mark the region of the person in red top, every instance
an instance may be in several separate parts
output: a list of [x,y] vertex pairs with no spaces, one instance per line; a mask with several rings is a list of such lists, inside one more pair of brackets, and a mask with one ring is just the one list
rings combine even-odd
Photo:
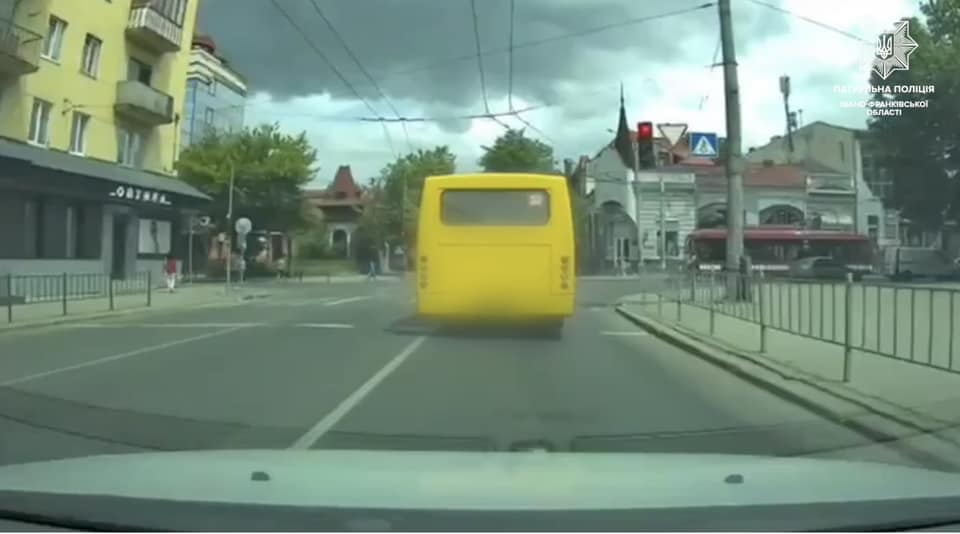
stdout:
[[177,267],[176,260],[172,254],[168,254],[164,268],[168,290],[172,293],[174,292],[177,275]]

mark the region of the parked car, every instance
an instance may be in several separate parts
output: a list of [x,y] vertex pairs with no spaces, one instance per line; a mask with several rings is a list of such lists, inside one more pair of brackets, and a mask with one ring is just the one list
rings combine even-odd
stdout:
[[891,247],[884,250],[884,274],[892,280],[910,280],[914,278],[951,279],[960,278],[960,269],[956,260],[952,260],[941,250],[933,248],[915,247]]
[[[842,262],[831,257],[819,256],[813,256],[795,260],[789,264],[789,277],[794,278],[817,279],[845,280],[848,273],[852,273],[853,271]],[[854,279],[860,279],[860,273],[854,273]]]

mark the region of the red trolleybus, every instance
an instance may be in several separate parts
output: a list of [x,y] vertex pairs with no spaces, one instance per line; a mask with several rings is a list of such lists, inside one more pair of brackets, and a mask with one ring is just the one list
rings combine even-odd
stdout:
[[[795,227],[770,226],[747,228],[744,232],[744,251],[750,257],[754,270],[771,274],[786,273],[789,269],[789,263],[798,259],[814,256],[826,256],[842,261],[854,274],[863,275],[873,271],[873,247],[868,237],[860,234],[838,231],[801,229]],[[691,267],[701,271],[720,270],[725,260],[727,230],[723,228],[697,229],[687,236],[686,251]]]

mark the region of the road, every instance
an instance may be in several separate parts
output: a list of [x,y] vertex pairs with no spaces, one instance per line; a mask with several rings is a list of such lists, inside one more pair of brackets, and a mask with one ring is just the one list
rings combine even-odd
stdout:
[[642,281],[582,280],[577,313],[568,323],[562,340],[520,336],[442,335],[412,320],[413,296],[406,283],[387,280],[361,283],[288,285],[276,290],[274,297],[230,307],[154,312],[0,335],[0,464],[97,454],[154,450],[247,448],[300,449],[327,447],[466,450],[509,449],[531,441],[563,451],[703,452],[819,456],[910,463],[891,449],[863,445],[865,439],[750,385],[637,329],[612,310],[617,297],[641,290]]

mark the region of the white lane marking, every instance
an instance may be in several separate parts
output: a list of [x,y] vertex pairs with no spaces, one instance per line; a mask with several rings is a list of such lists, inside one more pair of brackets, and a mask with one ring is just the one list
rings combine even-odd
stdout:
[[371,299],[371,296],[356,296],[354,297],[350,297],[332,301],[325,304],[325,306],[331,306],[364,300]]
[[334,300],[332,297],[318,297],[320,298],[290,300],[292,301],[281,301],[274,303],[279,306],[294,307],[298,307],[323,304],[328,302]]
[[69,324],[63,326],[67,328],[80,328],[85,329],[102,328],[127,328],[131,327],[142,328],[204,328],[208,329],[213,328],[239,328],[260,327],[265,326],[269,323],[133,323],[127,322],[125,323],[91,323]]
[[610,336],[646,336],[650,335],[646,332],[634,331],[604,331],[600,333],[603,335]]
[[428,337],[422,336],[415,339],[356,390],[347,397],[335,408],[325,416],[292,444],[288,449],[309,449],[327,432],[339,422],[344,416],[364,399],[374,388],[401,365]]
[[296,325],[297,327],[308,328],[315,328],[338,329],[351,329],[355,326],[351,324],[331,323],[302,323]]
[[103,357],[77,364],[41,372],[28,375],[0,383],[3,387],[21,384],[42,378],[62,373],[111,362],[188,343],[199,340],[227,334],[242,329],[237,327],[207,333],[154,345],[143,347],[126,352]]

